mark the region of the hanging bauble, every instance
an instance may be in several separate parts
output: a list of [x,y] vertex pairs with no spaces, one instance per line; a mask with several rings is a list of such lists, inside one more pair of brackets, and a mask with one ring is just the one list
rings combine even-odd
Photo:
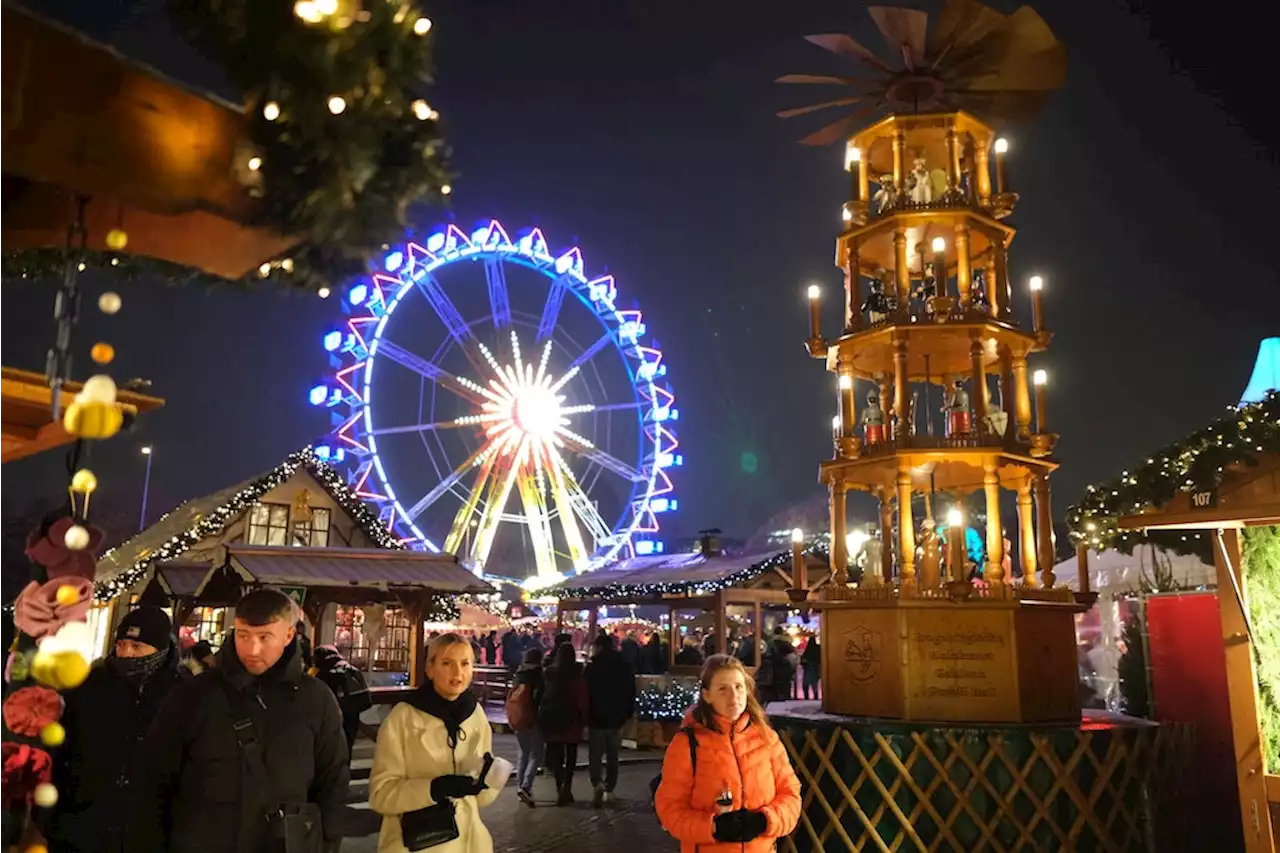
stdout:
[[128,241],[128,236],[124,229],[116,227],[110,230],[107,234],[105,240],[107,247],[113,251],[122,251],[126,248]]
[[57,789],[53,784],[47,783],[43,783],[36,786],[33,797],[34,803],[41,808],[51,808],[57,804],[58,800],[58,793]]
[[80,601],[80,592],[72,585],[66,584],[59,587],[56,593],[56,600],[58,604],[64,607],[69,607],[74,605]]
[[113,315],[119,311],[122,305],[122,300],[118,293],[111,290],[100,295],[98,302],[99,310],[108,315]]
[[109,344],[105,342],[98,342],[92,347],[90,352],[91,358],[95,363],[104,365],[110,363],[114,358],[115,352],[113,347]]
[[56,721],[43,727],[40,732],[40,738],[43,744],[49,747],[57,747],[62,745],[65,741],[66,734],[64,726]]
[[89,531],[82,525],[77,524],[69,527],[64,535],[64,543],[67,548],[72,551],[80,551],[84,549],[89,545],[90,539]]
[[79,469],[73,476],[71,482],[71,490],[78,494],[88,494],[94,491],[98,486],[98,482],[93,472],[88,469]]

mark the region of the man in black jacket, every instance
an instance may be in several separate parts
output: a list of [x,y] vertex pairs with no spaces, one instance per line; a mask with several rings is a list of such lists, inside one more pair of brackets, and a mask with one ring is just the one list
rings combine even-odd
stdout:
[[[596,641],[595,653],[585,672],[588,696],[589,754],[590,779],[594,789],[593,805],[599,807],[611,799],[618,780],[619,757],[621,728],[632,715],[635,701],[635,681],[633,671],[614,646],[614,637],[602,634]],[[606,768],[602,779],[601,768],[602,755],[605,759]]]
[[112,654],[95,665],[83,685],[65,694],[65,708],[61,721],[66,731],[66,744],[54,752],[53,781],[61,796],[55,808],[41,822],[51,853],[123,853],[129,796],[139,775],[138,753],[140,743],[165,699],[179,679],[177,646],[173,643],[170,619],[160,607],[141,606],[127,614],[119,626]]
[[168,699],[147,736],[142,753],[145,771],[129,853],[276,853],[283,850],[281,813],[303,817],[293,828],[319,825],[327,848],[339,845],[349,777],[347,749],[338,704],[326,685],[304,674],[295,629],[295,607],[289,598],[276,590],[262,589],[249,593],[236,604],[234,630],[223,645],[217,667],[179,686]]

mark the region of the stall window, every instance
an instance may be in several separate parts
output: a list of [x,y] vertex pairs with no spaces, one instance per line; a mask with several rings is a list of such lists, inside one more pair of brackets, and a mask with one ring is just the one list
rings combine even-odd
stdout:
[[311,519],[296,519],[293,524],[293,540],[292,544],[296,547],[327,547],[329,538],[330,518],[330,510],[326,508],[310,508]]
[[282,546],[286,544],[286,535],[288,528],[289,504],[255,503],[250,511],[245,543],[252,545]]
[[226,609],[221,607],[195,607],[185,623],[191,628],[191,635],[195,641],[206,640],[216,649],[220,648],[226,633]]
[[412,622],[406,613],[398,608],[388,608],[385,617],[385,630],[374,652],[373,670],[388,672],[409,672],[409,656]]
[[358,669],[368,670],[368,647],[364,634],[364,613],[359,607],[339,605],[336,610],[334,644],[343,657]]

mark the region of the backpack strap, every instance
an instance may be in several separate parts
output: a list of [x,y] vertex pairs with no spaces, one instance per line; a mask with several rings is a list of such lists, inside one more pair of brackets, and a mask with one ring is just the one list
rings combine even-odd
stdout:
[[696,779],[697,759],[697,752],[698,744],[696,736],[691,726],[686,726],[680,730],[685,734],[688,741],[692,771]]
[[[263,811],[264,818],[269,821],[283,814],[282,807],[274,796],[270,776],[265,764],[263,749],[247,696],[233,687],[223,678],[222,684],[231,714],[232,728],[241,750],[243,767],[252,787],[265,794],[266,806]],[[257,702],[265,709],[261,696],[256,696]]]

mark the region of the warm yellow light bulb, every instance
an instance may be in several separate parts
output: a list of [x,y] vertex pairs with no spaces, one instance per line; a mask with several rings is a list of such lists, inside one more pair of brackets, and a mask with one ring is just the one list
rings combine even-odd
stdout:
[[347,109],[347,104],[344,98],[335,94],[329,98],[327,103],[329,111],[335,115],[343,113]]
[[272,101],[264,103],[262,113],[264,118],[269,121],[274,121],[278,119],[281,113],[279,103]]
[[841,390],[850,390],[853,386],[853,378],[846,374],[839,375],[838,385]]
[[422,36],[428,33],[432,27],[432,21],[426,17],[419,17],[415,22],[413,26],[413,30],[416,35]]
[[794,528],[791,532],[791,541],[796,544],[804,542],[804,534],[801,528]]
[[948,512],[947,517],[947,522],[950,527],[960,527],[963,523],[963,514],[959,507],[953,505]]
[[262,158],[255,156],[248,159],[247,166],[250,171],[258,171],[262,165]]
[[1043,369],[1036,369],[1033,374],[1033,383],[1037,386],[1043,386],[1047,384],[1047,371]]
[[447,195],[451,194],[452,190],[451,185],[447,184],[441,185],[440,191],[442,195]]
[[807,292],[809,300],[815,300],[819,298],[820,294],[820,287],[815,284],[809,286]]
[[1008,152],[1009,146],[1009,141],[1005,138],[1002,137],[995,140],[994,147],[995,152],[1002,155]]
[[934,237],[931,242],[931,249],[936,253],[944,251],[947,243],[943,237]]
[[417,119],[424,121],[432,117],[433,111],[425,100],[419,99],[413,102],[411,107]]
[[1030,290],[1034,292],[1043,290],[1043,278],[1038,275],[1030,277],[1029,284]]

